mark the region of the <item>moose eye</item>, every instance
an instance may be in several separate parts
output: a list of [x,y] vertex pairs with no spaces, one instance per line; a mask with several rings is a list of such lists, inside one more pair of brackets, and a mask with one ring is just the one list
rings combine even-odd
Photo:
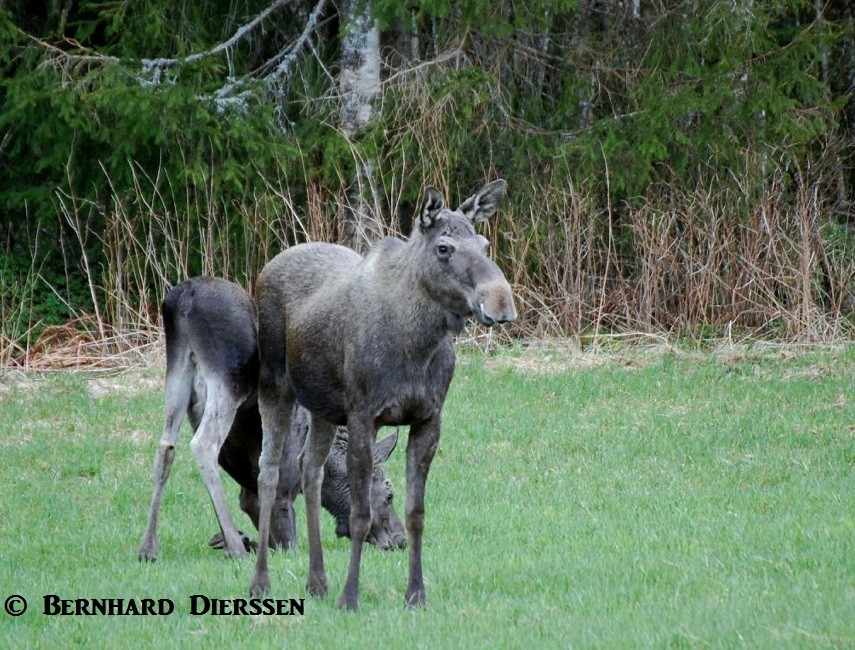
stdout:
[[441,240],[435,243],[435,251],[438,258],[442,261],[448,261],[451,257],[456,249],[455,245],[452,241],[446,240]]

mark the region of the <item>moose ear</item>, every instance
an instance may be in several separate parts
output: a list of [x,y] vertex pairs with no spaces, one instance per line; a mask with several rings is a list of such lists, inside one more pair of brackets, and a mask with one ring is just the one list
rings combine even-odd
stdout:
[[375,465],[386,461],[390,456],[396,445],[398,437],[397,430],[396,432],[387,436],[375,444],[373,455],[373,461]]
[[425,190],[425,197],[419,215],[419,224],[422,229],[429,228],[434,222],[437,215],[445,206],[445,202],[438,189],[432,186],[428,186]]
[[462,212],[473,224],[486,220],[496,212],[505,193],[507,184],[504,180],[500,179],[486,185],[475,194],[467,199],[458,207],[458,211]]

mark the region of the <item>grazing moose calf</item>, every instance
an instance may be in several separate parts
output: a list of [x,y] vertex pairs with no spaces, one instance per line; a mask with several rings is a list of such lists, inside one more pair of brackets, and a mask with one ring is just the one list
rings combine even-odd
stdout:
[[336,425],[348,426],[347,466],[351,497],[351,550],[349,571],[338,605],[351,610],[358,609],[358,584],[362,549],[372,518],[371,456],[379,426],[410,424],[407,455],[406,527],[409,535],[409,581],[404,600],[412,606],[426,603],[421,562],[425,480],[439,440],[441,411],[455,366],[453,339],[470,315],[488,326],[517,319],[510,285],[490,257],[488,240],[476,234],[473,225],[495,214],[506,187],[501,179],[487,185],[452,211],[435,188],[428,188],[409,241],[385,237],[363,257],[344,247],[322,243],[302,244],[285,250],[265,266],[257,282],[260,365],[258,402],[263,425],[263,443],[258,484],[260,504],[258,559],[250,590],[254,596],[270,590],[267,541],[283,446],[292,447],[288,434],[294,400],[311,411],[311,426],[302,457],[302,483],[306,506],[310,562],[307,589],[320,596],[328,591],[321,543],[319,517],[324,462],[335,437]]
[[[167,360],[165,427],[154,461],[154,487],[148,526],[140,547],[139,559],[154,561],[158,553],[157,523],[162,494],[173,460],[180,425],[186,413],[195,433],[190,445],[212,501],[222,530],[216,541],[229,557],[247,554],[244,537],[236,530],[224,498],[217,462],[242,486],[240,504],[258,528],[257,476],[262,434],[257,398],[258,363],[256,313],[252,299],[240,286],[223,280],[201,276],[176,285],[166,296],[163,305]],[[282,456],[273,522],[267,543],[294,548],[296,540],[292,503],[300,491],[300,473],[297,460],[309,429],[307,413],[298,407],[294,410],[288,455]],[[385,460],[395,447],[395,434],[381,441],[375,453],[372,486],[377,495],[372,504],[378,515],[368,539],[382,548],[402,547],[406,542],[404,531],[392,505],[391,485],[376,465]],[[341,487],[346,485],[343,451],[328,460],[330,480],[323,488],[325,504],[337,520],[336,532],[341,536],[349,535],[349,525],[341,525],[349,519],[349,493]],[[347,431],[342,429],[337,435],[346,439]]]
[[[242,405],[219,454],[219,463],[241,487],[240,506],[258,530],[259,504],[257,490],[258,465],[262,444],[262,428],[256,397]],[[372,505],[374,516],[367,540],[382,550],[406,547],[406,533],[393,507],[393,492],[391,482],[385,478],[380,465],[389,458],[397,442],[397,434],[390,434],[377,443],[374,452],[374,468],[372,476]],[[324,465],[325,471],[321,492],[322,505],[336,520],[336,536],[350,537],[349,525],[350,499],[345,455],[348,436],[345,426],[336,430],[336,440]],[[296,539],[292,505],[295,497],[301,490],[299,469],[295,458],[290,458],[283,454],[280,465],[280,473],[276,501],[270,536],[270,545],[294,548]],[[309,414],[296,404],[292,413],[290,437],[301,447],[309,432]],[[211,540],[211,547],[222,548],[223,537],[221,532]],[[196,428],[191,409],[191,424]]]

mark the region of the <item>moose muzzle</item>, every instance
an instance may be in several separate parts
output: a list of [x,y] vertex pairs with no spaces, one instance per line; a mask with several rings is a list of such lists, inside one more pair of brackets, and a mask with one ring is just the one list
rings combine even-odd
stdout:
[[480,287],[477,293],[477,303],[473,308],[473,314],[480,323],[487,326],[512,322],[518,319],[510,286],[503,276],[501,278]]

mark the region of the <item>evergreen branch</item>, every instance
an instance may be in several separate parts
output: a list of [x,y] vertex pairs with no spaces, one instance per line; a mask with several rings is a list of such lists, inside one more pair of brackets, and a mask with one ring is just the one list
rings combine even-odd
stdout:
[[[291,46],[280,50],[276,55],[264,63],[260,69],[264,71],[274,65],[276,66],[271,72],[262,72],[261,76],[264,84],[268,89],[283,79],[288,79],[291,75],[291,69],[301,51],[307,44],[314,51],[310,38],[311,34],[317,29],[320,18],[325,8],[327,0],[320,0],[317,4],[308,18],[304,30]],[[236,79],[231,79],[210,96],[221,111],[228,106],[243,105],[250,92],[245,89],[254,75],[248,74]]]
[[144,70],[169,68],[198,61],[227,51],[231,48],[275,11],[283,7],[293,0],[276,0],[250,21],[237,29],[232,37],[208,50],[176,59],[169,58],[149,59],[142,59],[141,63]]
[[[238,28],[230,38],[205,51],[194,53],[185,57],[175,58],[144,58],[137,60],[143,73],[175,67],[191,63],[223,53],[233,47],[242,39],[273,13],[287,5],[294,0],[276,0],[251,20]],[[57,60],[62,60],[67,63],[132,63],[132,60],[124,60],[116,56],[97,54],[71,54],[52,44],[26,33],[27,38],[33,41],[43,49],[53,54]],[[155,84],[159,79],[159,75],[155,74]]]
[[278,79],[290,77],[291,69],[297,58],[300,52],[306,44],[312,33],[316,28],[321,15],[326,5],[326,0],[319,0],[310,15],[303,31],[288,51],[282,50],[272,59],[268,63],[281,59],[275,69],[267,76],[265,80],[268,85]]
[[[235,46],[274,12],[283,8],[294,0],[275,0],[249,21],[238,28],[231,37],[209,49],[178,58],[143,58],[134,60],[96,53],[74,54],[55,44],[23,32],[25,36],[48,54],[47,63],[63,69],[80,64],[120,64],[139,67],[138,79],[141,85],[152,86],[162,84],[164,71],[224,53]],[[269,71],[262,74],[264,83],[268,88],[290,77],[298,57],[307,45],[312,49],[310,37],[317,28],[328,0],[319,0],[309,16],[303,31],[289,47],[284,48],[262,66],[262,70]],[[205,97],[214,101],[221,110],[230,105],[244,105],[250,93],[247,86],[255,74],[249,74],[238,78],[230,78],[218,89]],[[78,52],[87,50],[73,40],[65,39]]]
[[468,64],[468,58],[463,48],[464,41],[461,39],[459,44],[439,54],[434,58],[397,70],[387,75],[382,84],[391,84],[399,79],[413,74],[423,69],[440,65],[449,61],[462,61]]

